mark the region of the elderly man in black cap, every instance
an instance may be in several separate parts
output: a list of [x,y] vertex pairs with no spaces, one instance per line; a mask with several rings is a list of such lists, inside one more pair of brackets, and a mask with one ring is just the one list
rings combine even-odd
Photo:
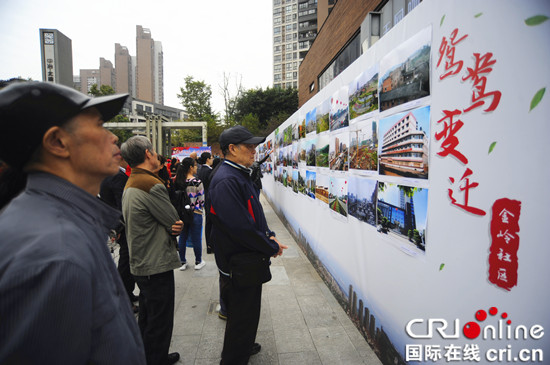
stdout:
[[[269,258],[281,255],[286,246],[278,242],[273,231],[268,227],[259,198],[258,191],[254,186],[250,176],[250,168],[254,162],[256,145],[265,141],[265,137],[255,137],[243,126],[235,126],[224,131],[220,136],[220,146],[225,159],[213,174],[208,193],[208,212],[213,224],[210,235],[214,246],[216,261],[221,275],[220,280],[221,297],[227,308],[228,321],[226,326],[221,365],[247,364],[250,356],[259,352],[262,347],[255,341],[260,314],[262,283],[270,279],[269,266]],[[260,262],[252,262],[237,266],[238,260],[243,264],[242,259],[250,256],[260,258]],[[266,274],[261,261],[267,262]]]
[[0,364],[146,364],[141,336],[126,293],[106,244],[108,232],[117,221],[120,213],[97,198],[102,180],[116,173],[121,156],[116,143],[117,137],[103,127],[103,122],[117,115],[128,95],[120,95],[92,98],[70,88],[50,83],[26,82],[9,86],[0,91],[0,159],[9,164],[9,171],[2,173],[0,229]]

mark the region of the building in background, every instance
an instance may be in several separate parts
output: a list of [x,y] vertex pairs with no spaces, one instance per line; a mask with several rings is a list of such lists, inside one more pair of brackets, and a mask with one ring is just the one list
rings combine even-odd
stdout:
[[42,81],[52,82],[68,86],[73,88],[73,72],[72,49],[72,41],[62,33],[55,29],[39,29],[41,53]]
[[116,85],[115,89],[116,93],[132,93],[133,83],[132,61],[127,47],[123,46],[116,42],[115,47],[115,78],[116,80],[115,85]]
[[423,0],[339,0],[328,14],[325,22],[319,30],[314,42],[310,46],[308,51],[304,56],[299,66],[298,76],[299,106],[301,106],[329,83],[360,56],[363,52],[371,46],[418,5]]
[[274,87],[285,88],[298,88],[299,82],[298,72],[300,63],[307,53],[317,35],[319,29],[320,29],[337,0],[274,0],[273,5],[273,83]]
[[101,85],[100,78],[100,69],[80,69],[80,88],[79,90],[83,93],[88,94],[93,84],[100,86]]
[[164,98],[163,75],[163,58],[162,43],[159,41],[154,41],[154,50],[153,55],[154,59],[153,66],[153,84],[154,102],[163,105],[164,103]]
[[137,99],[163,104],[163,55],[161,42],[155,42],[152,37],[150,30],[137,24],[136,29],[136,95]]
[[106,85],[111,87],[116,90],[115,70],[111,61],[104,59],[102,56],[100,59],[100,69],[99,67],[100,75],[100,81],[101,85]]

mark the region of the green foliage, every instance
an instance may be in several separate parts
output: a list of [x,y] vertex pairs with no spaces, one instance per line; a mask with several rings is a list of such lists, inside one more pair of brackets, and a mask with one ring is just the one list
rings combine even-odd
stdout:
[[490,154],[493,150],[497,143],[496,141],[494,142],[492,142],[489,148],[489,149],[488,153]]
[[211,97],[212,95],[211,86],[202,81],[197,81],[191,76],[187,76],[185,79],[185,86],[180,88],[181,94],[177,95],[181,102],[184,108],[189,114],[191,121],[203,121],[213,116],[213,113],[211,105]]
[[549,19],[549,17],[544,15],[536,15],[538,16],[534,16],[527,19],[525,19],[525,24],[529,26],[534,26],[539,25]]
[[[133,136],[133,134],[131,130],[125,129],[118,129],[114,128],[116,129],[111,129],[111,132],[117,136],[120,143],[123,143],[128,139]],[[120,114],[118,115],[117,115],[108,122],[112,123],[129,123],[129,119],[125,116]]]
[[530,105],[530,109],[529,111],[533,110],[540,102],[542,99],[545,92],[546,88],[541,88],[541,89],[537,91],[537,92],[533,97]]
[[268,88],[264,89],[261,88],[244,91],[236,100],[234,117],[237,124],[250,123],[252,122],[250,115],[254,115],[257,119],[258,126],[255,130],[260,134],[266,135],[270,133],[298,109],[298,93],[296,89]]
[[101,85],[98,90],[98,86],[97,84],[93,84],[90,89],[89,94],[95,97],[100,96],[112,95],[115,94],[115,90],[110,86],[106,85]]
[[421,244],[422,240],[419,232],[417,231],[419,230],[414,229],[413,232],[413,240],[414,242],[417,246]]

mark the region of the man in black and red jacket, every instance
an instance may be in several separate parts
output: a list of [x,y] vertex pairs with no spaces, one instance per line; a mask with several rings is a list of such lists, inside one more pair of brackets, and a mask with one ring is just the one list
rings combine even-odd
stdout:
[[209,188],[207,202],[207,211],[214,223],[210,235],[214,247],[216,260],[221,276],[220,282],[221,296],[227,307],[228,322],[226,326],[221,365],[247,364],[249,357],[259,352],[262,347],[255,342],[260,313],[262,285],[244,288],[235,286],[230,279],[228,263],[234,254],[249,252],[260,252],[268,256],[275,257],[281,255],[286,246],[278,242],[274,233],[268,227],[259,198],[258,191],[254,186],[250,176],[250,168],[254,161],[256,145],[265,141],[265,137],[255,137],[243,126],[235,126],[224,131],[220,136],[220,146],[225,158],[213,174]]

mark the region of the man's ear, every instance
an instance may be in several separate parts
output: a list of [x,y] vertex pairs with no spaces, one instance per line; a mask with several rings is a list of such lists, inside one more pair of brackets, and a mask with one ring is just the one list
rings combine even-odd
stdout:
[[67,143],[69,137],[68,133],[58,126],[54,126],[47,130],[42,139],[42,145],[43,151],[58,157],[66,158],[70,155]]

